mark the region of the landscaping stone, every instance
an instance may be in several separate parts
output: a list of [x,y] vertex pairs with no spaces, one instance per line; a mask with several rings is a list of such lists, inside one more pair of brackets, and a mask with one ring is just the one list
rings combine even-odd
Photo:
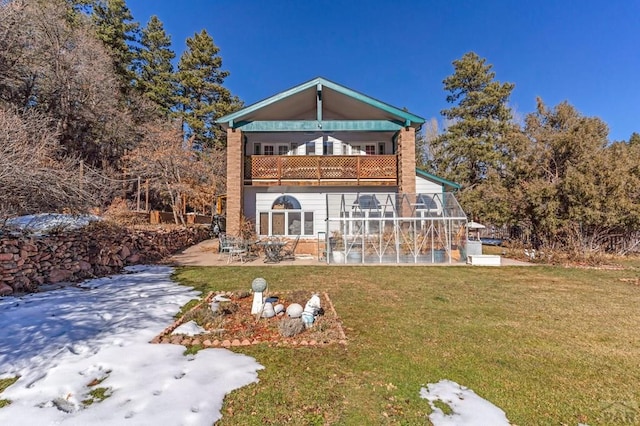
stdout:
[[124,266],[141,263],[151,263],[159,261],[180,250],[208,238],[208,229],[204,227],[182,228],[128,229],[106,223],[44,236],[16,234],[0,238],[0,281],[12,288],[12,293],[25,291],[30,292],[38,291],[38,285],[68,281],[76,282],[87,278],[119,273]]
[[14,290],[13,289],[12,287],[6,284],[2,283],[0,283],[0,296],[4,296],[12,294]]

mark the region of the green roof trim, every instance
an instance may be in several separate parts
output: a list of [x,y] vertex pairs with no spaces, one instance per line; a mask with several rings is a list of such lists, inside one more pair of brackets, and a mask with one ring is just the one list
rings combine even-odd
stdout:
[[458,184],[427,172],[420,169],[416,168],[416,171],[417,175],[427,179],[435,181],[444,185],[444,186],[448,186],[457,190],[461,188],[461,185]]
[[247,132],[278,132],[321,131],[361,131],[382,132],[397,131],[403,128],[403,124],[387,120],[338,120],[316,121],[293,121],[263,121],[235,122],[229,126]]
[[323,86],[379,109],[398,117],[400,121],[404,122],[407,126],[413,123],[421,125],[425,122],[425,119],[409,112],[395,107],[333,82],[321,77],[318,77],[246,107],[240,110],[217,119],[216,123],[221,124],[226,123],[233,127],[233,121],[241,121],[241,118],[262,108],[303,91],[313,87]]

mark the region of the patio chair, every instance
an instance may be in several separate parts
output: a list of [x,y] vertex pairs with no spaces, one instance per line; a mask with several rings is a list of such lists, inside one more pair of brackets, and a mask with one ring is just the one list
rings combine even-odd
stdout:
[[247,252],[248,252],[246,243],[240,239],[234,239],[230,246],[228,250],[228,257],[227,264],[231,263],[235,259],[236,259],[243,263],[246,261]]
[[297,247],[300,237],[300,235],[298,235],[292,244],[284,247],[282,255],[283,260],[295,260],[295,251]]
[[229,255],[229,251],[233,245],[233,237],[229,236],[224,233],[219,233],[219,245],[218,249],[219,255],[219,260],[222,260],[224,257]]

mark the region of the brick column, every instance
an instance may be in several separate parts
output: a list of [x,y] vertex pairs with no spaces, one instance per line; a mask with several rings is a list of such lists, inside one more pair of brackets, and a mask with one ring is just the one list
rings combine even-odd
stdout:
[[400,193],[413,194],[416,192],[416,173],[415,144],[415,129],[411,127],[407,128],[404,128],[399,132],[397,140],[398,148],[398,185]]
[[231,235],[238,235],[240,230],[240,223],[242,214],[243,186],[244,179],[243,174],[244,163],[243,148],[243,139],[241,131],[229,128],[227,131],[227,193],[226,216],[226,232]]

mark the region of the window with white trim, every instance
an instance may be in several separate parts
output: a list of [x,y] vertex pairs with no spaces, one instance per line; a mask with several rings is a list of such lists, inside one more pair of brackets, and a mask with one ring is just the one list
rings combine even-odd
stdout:
[[258,229],[260,236],[270,236],[274,235],[281,236],[314,235],[314,213],[311,211],[303,211],[297,198],[287,195],[283,195],[276,198],[273,203],[270,210],[258,212]]

